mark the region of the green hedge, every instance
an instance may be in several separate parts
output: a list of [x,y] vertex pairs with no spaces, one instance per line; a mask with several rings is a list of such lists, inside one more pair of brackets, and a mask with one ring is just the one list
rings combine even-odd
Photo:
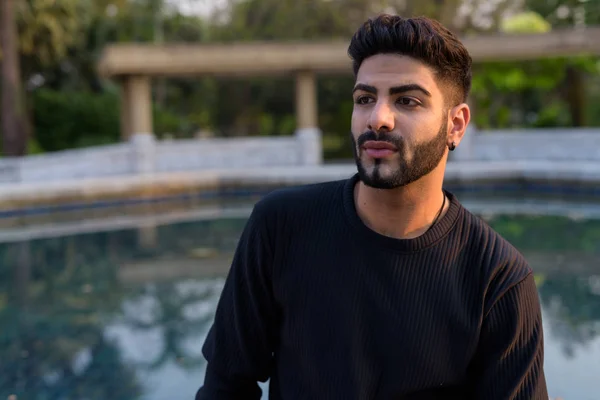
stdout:
[[[118,142],[120,138],[120,98],[118,94],[113,92],[98,93],[82,92],[62,92],[45,89],[41,89],[33,92],[33,121],[35,133],[35,148],[47,152],[106,144]],[[153,119],[155,134],[159,137],[167,133],[177,136],[188,130],[189,122],[167,110],[155,107],[153,111]]]
[[110,143],[118,141],[120,136],[119,97],[112,93],[97,94],[82,92],[60,92],[44,89],[33,92],[33,120],[36,140],[43,151],[54,151]]

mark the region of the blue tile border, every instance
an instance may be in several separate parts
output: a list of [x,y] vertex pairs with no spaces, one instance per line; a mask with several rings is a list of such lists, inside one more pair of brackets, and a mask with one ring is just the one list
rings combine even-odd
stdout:
[[[36,216],[57,213],[149,204],[157,204],[180,201],[207,200],[221,199],[226,200],[250,198],[254,196],[263,196],[273,190],[285,186],[279,185],[270,186],[235,187],[196,191],[198,192],[166,196],[131,198],[85,202],[77,202],[62,204],[16,208],[0,210],[0,219],[19,217]],[[587,197],[597,198],[600,204],[600,186],[564,183],[520,182],[481,182],[469,183],[447,182],[444,187],[458,195],[463,194],[470,194],[488,195],[497,194],[523,196],[530,195],[541,195],[566,196],[566,200]]]
[[221,199],[225,200],[230,199],[240,199],[264,195],[275,188],[243,188],[241,189],[231,189],[205,190],[200,192],[167,196],[128,198],[87,202],[82,202],[61,204],[44,206],[37,206],[0,210],[0,219],[31,216],[49,214],[61,212],[66,212],[117,207],[147,204],[156,204],[180,201]]
[[469,184],[453,183],[444,184],[444,187],[451,191],[459,193],[479,193],[486,192],[493,193],[500,192],[504,194],[551,195],[563,195],[575,197],[588,196],[597,197],[600,203],[600,185],[588,185],[567,183],[525,182],[494,182],[488,183],[473,183]]

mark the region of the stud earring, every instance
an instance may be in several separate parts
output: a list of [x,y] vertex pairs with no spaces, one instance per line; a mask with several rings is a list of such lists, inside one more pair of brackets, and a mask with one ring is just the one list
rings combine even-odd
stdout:
[[454,151],[456,148],[455,142],[452,142],[448,147],[450,151]]

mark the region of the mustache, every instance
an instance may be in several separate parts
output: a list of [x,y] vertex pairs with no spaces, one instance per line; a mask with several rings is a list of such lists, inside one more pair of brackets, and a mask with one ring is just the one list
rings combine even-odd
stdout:
[[360,135],[356,140],[358,147],[362,147],[367,141],[378,141],[391,143],[395,146],[400,150],[404,147],[404,140],[387,132],[382,132],[378,133],[372,130],[368,130]]

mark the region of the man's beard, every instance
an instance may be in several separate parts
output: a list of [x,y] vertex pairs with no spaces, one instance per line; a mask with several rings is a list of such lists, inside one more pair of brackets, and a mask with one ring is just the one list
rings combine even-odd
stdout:
[[[407,185],[418,180],[432,171],[438,166],[444,155],[447,144],[447,126],[444,120],[436,136],[428,142],[412,145],[412,160],[407,162],[406,145],[406,140],[386,132],[377,134],[373,131],[368,131],[360,135],[357,140],[351,133],[354,155],[360,180],[366,185],[378,189],[391,189]],[[387,159],[374,159],[372,165],[368,167],[368,171],[360,157],[360,147],[369,140],[390,142],[397,147],[398,157]],[[381,170],[387,170],[384,174]]]

